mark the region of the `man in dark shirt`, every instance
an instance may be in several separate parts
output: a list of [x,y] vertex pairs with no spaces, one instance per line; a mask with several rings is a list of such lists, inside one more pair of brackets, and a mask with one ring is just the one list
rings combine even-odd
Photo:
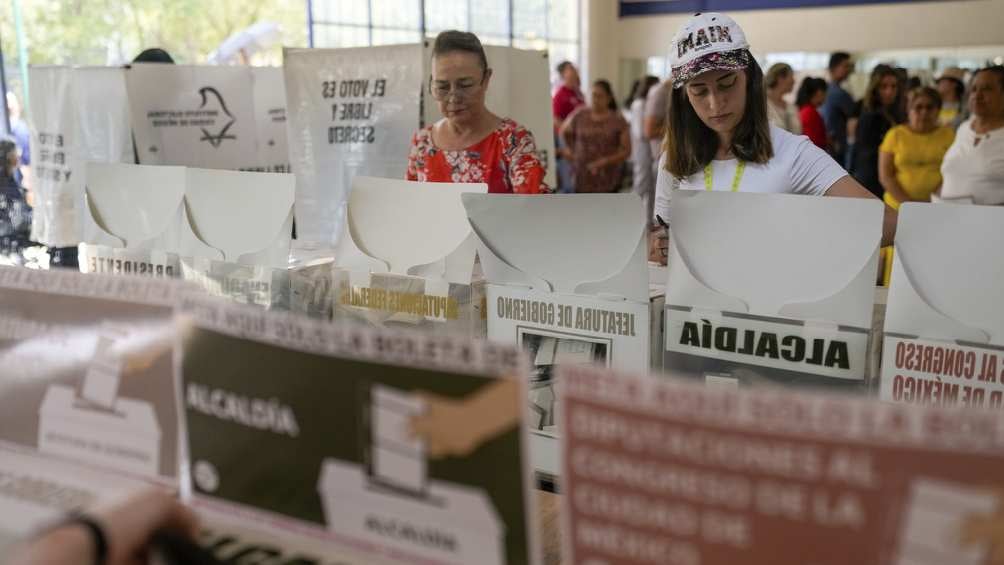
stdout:
[[849,53],[843,52],[836,52],[831,55],[828,68],[831,78],[825,101],[822,107],[822,115],[825,123],[833,157],[842,165],[846,164],[847,146],[847,120],[854,115],[855,104],[853,98],[841,85],[855,69]]

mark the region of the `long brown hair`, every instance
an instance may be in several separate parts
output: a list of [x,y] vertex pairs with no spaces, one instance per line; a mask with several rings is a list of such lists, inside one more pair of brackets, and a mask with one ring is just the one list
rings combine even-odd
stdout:
[[[673,89],[664,144],[667,156],[665,169],[678,178],[685,178],[698,172],[713,160],[719,149],[718,135],[702,121],[693,108],[684,87]],[[764,164],[774,156],[772,146],[763,73],[755,59],[749,54],[750,63],[745,70],[747,80],[745,112],[733,135],[731,151],[741,161]]]
[[[897,123],[902,121],[899,110],[902,105],[903,89],[900,78],[895,69],[887,65],[879,65],[873,71],[866,92],[863,102],[863,106],[864,110],[873,112],[878,111],[885,113],[890,122]],[[891,106],[885,108],[882,104],[879,89],[883,80],[888,77],[894,77],[897,81],[897,94],[896,99]]]

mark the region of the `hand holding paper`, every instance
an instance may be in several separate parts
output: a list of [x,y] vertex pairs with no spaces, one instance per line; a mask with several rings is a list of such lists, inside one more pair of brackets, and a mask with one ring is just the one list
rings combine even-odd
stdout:
[[668,255],[668,232],[666,228],[661,225],[656,225],[652,227],[649,236],[649,249],[648,260],[663,265],[667,265]]
[[484,443],[516,426],[519,422],[522,405],[519,383],[513,379],[502,379],[486,386],[465,398],[455,399],[419,392],[426,406],[425,413],[413,418],[411,422],[411,434],[426,440],[427,456],[431,459],[468,456]]
[[987,563],[994,564],[1004,564],[1004,515],[1000,508],[1001,495],[1004,494],[1004,490],[999,490],[996,495],[998,507],[998,511],[993,514],[971,514],[966,516],[961,527],[960,538],[960,545],[964,548],[975,546],[981,546],[990,547]]

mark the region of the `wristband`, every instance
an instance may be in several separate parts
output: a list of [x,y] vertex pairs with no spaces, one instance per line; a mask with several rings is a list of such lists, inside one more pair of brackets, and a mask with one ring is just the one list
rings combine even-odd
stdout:
[[88,532],[94,547],[92,564],[96,565],[106,565],[108,556],[108,544],[106,535],[102,527],[94,518],[82,513],[73,513],[63,522],[57,527],[64,526],[80,526]]

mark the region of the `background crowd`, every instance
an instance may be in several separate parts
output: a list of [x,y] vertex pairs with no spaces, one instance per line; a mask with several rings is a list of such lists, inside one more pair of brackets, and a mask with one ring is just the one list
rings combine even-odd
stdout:
[[[798,83],[794,69],[786,63],[774,63],[764,74],[769,119],[774,126],[809,138],[816,145],[825,150],[861,184],[895,209],[904,201],[962,201],[980,204],[1004,204],[1004,77],[1004,67],[994,66],[972,70],[948,68],[931,84],[922,84],[918,77],[910,77],[907,69],[878,64],[872,71],[865,95],[857,100],[843,86],[856,67],[850,53],[836,52],[830,58],[827,77],[804,76]],[[672,84],[650,75],[636,81],[624,102],[623,117],[615,116],[616,100],[606,80],[595,81],[588,103],[574,65],[565,61],[557,68],[561,81],[552,98],[556,133],[565,145],[560,152],[560,192],[609,192],[633,190],[650,204],[663,140]],[[628,130],[630,147],[624,146],[622,132]],[[626,166],[618,167],[625,154],[631,156]]]

